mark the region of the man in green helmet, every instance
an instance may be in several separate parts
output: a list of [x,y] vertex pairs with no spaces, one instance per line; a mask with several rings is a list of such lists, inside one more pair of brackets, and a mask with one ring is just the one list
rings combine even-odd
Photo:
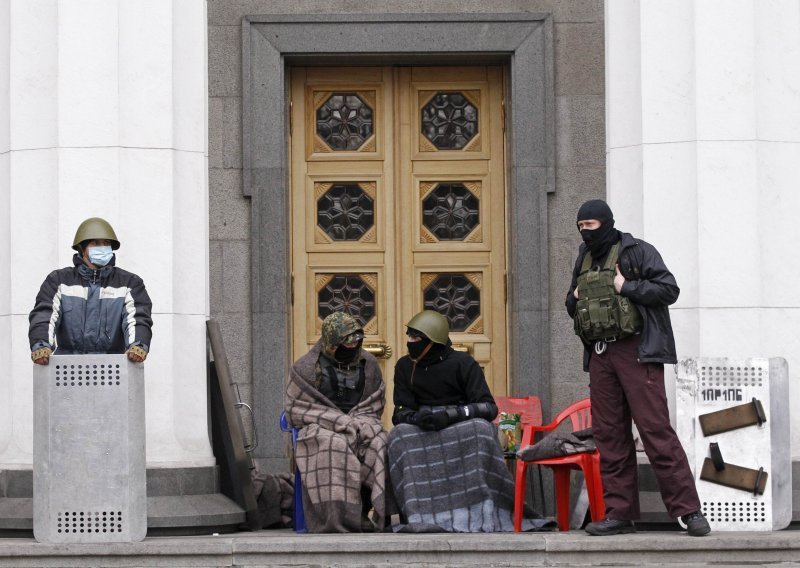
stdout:
[[[383,528],[385,518],[391,513],[386,492],[385,460],[387,435],[383,428],[381,420],[385,402],[385,387],[380,369],[374,356],[361,348],[365,332],[355,318],[345,312],[336,312],[328,315],[322,323],[321,338],[308,353],[293,363],[285,393],[285,412],[289,425],[299,429],[295,450],[295,461],[303,481],[304,515],[309,532],[361,532]],[[374,525],[366,514],[374,507]]]
[[35,364],[47,365],[51,355],[126,353],[130,362],[141,363],[146,358],[150,347],[152,322],[151,313],[152,305],[142,279],[138,276],[115,266],[115,251],[121,246],[111,225],[103,219],[94,217],[82,222],[76,232],[72,248],[77,252],[73,257],[73,266],[52,271],[42,284],[29,317],[29,339],[32,359]]
[[[453,349],[449,337],[449,324],[447,318],[435,311],[425,310],[414,316],[407,324],[408,355],[400,358],[395,367],[393,429],[389,436],[389,467],[394,496],[405,523],[396,529],[405,532],[480,532],[513,531],[513,481],[505,463],[492,420],[497,416],[497,408],[480,366],[470,355]],[[524,530],[549,529],[553,524],[527,510]]]

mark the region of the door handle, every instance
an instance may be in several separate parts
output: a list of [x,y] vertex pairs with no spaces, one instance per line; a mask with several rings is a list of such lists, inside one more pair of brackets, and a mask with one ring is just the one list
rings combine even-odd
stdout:
[[374,344],[364,344],[363,349],[373,355],[377,358],[382,359],[389,359],[392,355],[392,348],[387,344],[379,343]]
[[473,350],[473,345],[471,344],[457,343],[452,344],[452,348],[454,351],[465,352],[472,356]]

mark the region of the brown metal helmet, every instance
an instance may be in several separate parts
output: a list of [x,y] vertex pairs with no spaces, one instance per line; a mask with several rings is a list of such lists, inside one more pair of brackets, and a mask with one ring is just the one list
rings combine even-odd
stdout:
[[415,315],[407,324],[407,327],[423,333],[433,342],[442,345],[446,345],[448,340],[449,330],[449,322],[445,316],[433,310],[425,310]]
[[81,243],[93,240],[110,240],[112,243],[112,250],[118,249],[120,244],[112,227],[106,220],[98,217],[92,217],[83,221],[78,228],[75,235],[72,249],[79,252],[81,251]]

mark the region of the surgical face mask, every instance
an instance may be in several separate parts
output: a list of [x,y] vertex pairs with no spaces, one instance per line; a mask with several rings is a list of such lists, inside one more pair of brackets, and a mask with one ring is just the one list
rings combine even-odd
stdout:
[[104,266],[109,263],[113,256],[112,247],[110,246],[96,246],[94,247],[89,247],[88,252],[88,258],[91,263],[97,266]]

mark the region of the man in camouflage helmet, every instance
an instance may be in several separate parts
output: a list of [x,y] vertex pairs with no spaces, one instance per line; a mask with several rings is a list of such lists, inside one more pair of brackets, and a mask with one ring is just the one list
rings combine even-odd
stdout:
[[73,257],[73,266],[52,271],[42,284],[29,317],[29,339],[33,363],[47,366],[51,355],[126,353],[130,362],[141,363],[148,355],[151,338],[151,301],[140,277],[115,266],[115,251],[121,246],[111,225],[104,219],[93,217],[82,222],[76,232],[72,248],[77,252]]
[[321,329],[321,334],[324,356],[328,358],[342,370],[350,370],[359,352],[364,335],[362,328],[354,318],[345,312],[334,312],[324,319]]
[[[320,339],[307,354],[296,361],[291,368],[284,399],[287,421],[292,427],[299,428],[295,450],[295,461],[303,481],[303,499],[305,519],[309,532],[357,532],[382,528],[388,511],[385,473],[386,435],[381,422],[385,399],[385,387],[377,360],[362,348],[364,333],[360,324],[349,314],[337,312],[327,316],[322,324]],[[375,525],[366,514],[373,506]]]

